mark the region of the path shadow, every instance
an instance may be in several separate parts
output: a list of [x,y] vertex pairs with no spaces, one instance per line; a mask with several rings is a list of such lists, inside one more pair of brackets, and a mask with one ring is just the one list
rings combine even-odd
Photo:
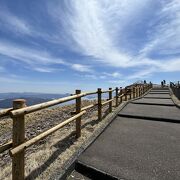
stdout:
[[[59,141],[54,145],[52,145],[58,149],[44,162],[44,163],[32,171],[30,173],[25,179],[27,180],[31,180],[36,178],[46,170],[58,157],[61,154],[67,149],[76,141],[77,141],[76,136],[75,130],[68,135],[68,136],[63,139]],[[97,118],[96,120],[88,122],[84,124],[83,124],[81,128],[85,128],[86,126],[90,124],[90,125],[94,126],[94,125],[99,123],[100,122]],[[106,117],[109,113],[109,109],[107,108],[103,114],[102,119]]]
[[[84,128],[88,125],[92,125],[93,127],[96,123],[97,124],[103,120],[98,120],[98,117],[97,119],[83,124],[81,127],[82,128]],[[102,119],[104,119],[109,113],[109,109],[106,109],[104,113],[103,114]]]
[[60,154],[61,154],[73,144],[76,140],[75,136],[75,132],[72,132],[72,133],[68,135],[68,136],[63,139],[59,141],[54,145],[57,149],[43,164],[32,171],[25,179],[27,180],[31,180],[36,178],[43,172],[57,159]]

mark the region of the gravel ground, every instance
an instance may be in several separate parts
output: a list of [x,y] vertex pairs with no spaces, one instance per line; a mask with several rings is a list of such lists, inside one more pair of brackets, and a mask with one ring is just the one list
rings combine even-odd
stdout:
[[[78,141],[75,137],[75,122],[70,123],[61,129],[44,139],[38,142],[26,150],[26,155],[25,164],[26,162],[25,171],[27,179],[53,179],[63,165],[73,154],[76,151],[80,148],[84,141],[86,141],[92,134],[95,129],[100,127],[104,122],[98,122],[97,117],[97,107],[92,107],[94,108],[88,109],[86,114],[82,118],[82,134]],[[71,112],[75,110],[74,104],[65,106],[42,110],[37,112],[26,115],[26,138],[30,139],[58,124],[71,117]],[[12,120],[9,118],[0,118],[0,144],[7,142],[11,139],[12,135]],[[7,151],[0,154],[0,168],[1,174],[0,179],[11,179],[11,159]],[[85,100],[82,102],[82,106],[86,106],[96,102]],[[105,116],[107,113],[108,106],[103,106],[103,115]]]

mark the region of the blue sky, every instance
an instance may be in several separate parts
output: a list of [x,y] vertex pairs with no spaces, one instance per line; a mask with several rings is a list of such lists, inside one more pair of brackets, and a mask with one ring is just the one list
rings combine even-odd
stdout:
[[55,93],[72,92],[76,89],[89,90],[94,90],[98,87],[106,88],[111,87],[122,86],[140,80],[145,80],[155,82],[159,82],[164,79],[168,81],[175,81],[180,80],[180,0],[91,0],[30,0],[18,0],[14,1],[10,0],[0,0],[0,83],[1,85],[0,92],[48,92]]

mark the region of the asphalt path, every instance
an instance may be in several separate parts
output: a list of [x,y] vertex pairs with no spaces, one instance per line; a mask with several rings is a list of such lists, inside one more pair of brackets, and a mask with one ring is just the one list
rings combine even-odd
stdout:
[[[180,178],[180,109],[176,107],[170,98],[170,95],[166,93],[161,93],[169,90],[166,88],[155,88],[149,92],[157,92],[154,94],[149,94],[143,98],[135,100],[123,108],[118,115],[105,130],[80,156],[77,161],[76,166],[79,173],[89,177],[92,179],[115,179],[138,180],[179,180]],[[165,98],[162,98],[162,94]]]

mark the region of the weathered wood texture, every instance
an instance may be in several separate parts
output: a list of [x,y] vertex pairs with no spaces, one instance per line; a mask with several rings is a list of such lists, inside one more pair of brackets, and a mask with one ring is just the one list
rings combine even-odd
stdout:
[[[113,99],[112,98],[112,88],[109,88],[109,102],[110,100],[109,105],[109,113],[112,112],[112,104]],[[111,99],[112,101],[110,101]]]
[[[15,117],[13,119],[13,148],[17,147],[18,146],[23,143],[24,143],[25,139],[25,120],[24,115],[19,115],[21,116]],[[24,178],[24,150],[15,155],[12,159],[12,179],[15,180],[23,180]],[[26,106],[26,101],[23,99],[17,99],[13,101],[13,109],[20,109]]]
[[[81,135],[81,117],[80,115],[77,119],[76,117],[76,138],[79,138]],[[77,97],[79,98],[76,98],[76,114],[79,114],[81,111],[81,97]],[[77,94],[81,94],[81,90],[76,90],[76,94],[79,95]]]
[[116,108],[118,105],[118,92],[119,90],[117,86],[115,91],[116,93],[115,97],[116,99]]
[[6,109],[0,110],[0,117],[8,116],[10,111],[14,110],[12,109],[14,108],[10,108]]
[[1,153],[11,148],[13,143],[12,144],[12,140],[6,143],[1,145],[0,148],[0,153]]
[[102,102],[101,97],[102,99],[102,93],[101,88],[98,88],[97,92],[98,98],[98,120],[100,121],[102,118],[102,105],[101,100]]
[[59,104],[72,100],[77,99],[75,98],[83,97],[87,95],[86,93],[81,93],[81,94],[70,96],[63,98],[59,98],[61,99],[54,100],[47,102],[31,106],[16,110],[11,111],[10,113],[11,117],[15,117],[20,115],[25,114],[31,113],[39,110],[53,106]]

